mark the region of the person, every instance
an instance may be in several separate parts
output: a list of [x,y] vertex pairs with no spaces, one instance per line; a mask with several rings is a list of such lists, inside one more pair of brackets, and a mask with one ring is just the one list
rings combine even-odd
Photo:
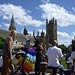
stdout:
[[72,51],[70,57],[69,56],[68,60],[70,64],[71,65],[69,65],[72,72],[72,74],[75,69],[75,63],[74,65],[75,61],[75,40],[72,40]]
[[64,55],[67,63],[67,68],[69,68],[68,63],[69,65],[69,60],[68,60],[71,55],[72,51],[72,44],[68,46],[68,50],[66,54]]
[[0,72],[2,72],[3,60],[1,55],[0,58]]
[[75,49],[74,49],[71,54],[72,55],[68,58],[69,64],[69,66],[68,64],[70,71],[71,69],[71,74],[69,75],[75,75],[75,71],[74,73],[75,69]]
[[35,48],[36,57],[35,66],[35,75],[39,75],[40,73],[40,63],[42,60],[42,54],[43,48],[42,44],[39,40],[37,41],[36,41],[34,46]]
[[72,51],[71,55],[68,59],[71,64],[73,64],[73,59],[75,59],[75,51]]
[[2,75],[9,75],[9,67],[11,66],[12,62],[12,47],[14,40],[16,37],[16,31],[14,30],[12,30],[10,34],[11,35],[7,37],[5,41],[4,48],[2,51],[3,63]]
[[72,51],[70,57],[68,59],[73,65],[73,59],[75,59],[75,40],[72,40]]
[[48,60],[48,67],[54,67],[54,69],[52,69],[52,75],[56,75],[57,67],[59,69],[60,73],[60,75],[63,75],[63,67],[60,63],[61,56],[62,58],[63,56],[61,49],[57,47],[58,44],[56,40],[53,40],[52,44],[51,42],[52,46],[49,47],[46,53]]

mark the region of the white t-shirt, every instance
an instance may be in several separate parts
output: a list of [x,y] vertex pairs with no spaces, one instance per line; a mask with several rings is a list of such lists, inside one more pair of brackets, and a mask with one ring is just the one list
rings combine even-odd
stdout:
[[68,59],[69,61],[73,63],[73,59],[75,59],[75,52],[74,50],[71,54],[71,55]]
[[0,67],[4,66],[3,65],[3,60],[1,55],[0,57]]
[[47,52],[46,53],[47,57],[48,55],[48,66],[58,67],[56,66],[60,65],[59,60],[63,55],[61,49],[55,46],[51,47],[49,47]]

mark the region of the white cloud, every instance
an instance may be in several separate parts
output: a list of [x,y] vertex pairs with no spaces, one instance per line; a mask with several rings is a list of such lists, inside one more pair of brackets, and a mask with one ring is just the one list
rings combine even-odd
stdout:
[[56,20],[57,18],[58,25],[62,27],[64,26],[75,25],[75,14],[73,14],[67,10],[65,8],[55,4],[49,3],[45,3],[47,4],[43,4],[39,6],[43,12],[42,14],[42,18],[47,19],[45,18],[51,19],[53,16]]
[[[65,32],[61,32],[57,31],[57,36],[58,44],[61,45],[59,44],[64,44],[65,46],[69,46],[71,43],[73,38],[74,39],[75,38],[74,34],[75,36],[75,31],[74,33],[73,31],[71,35]],[[40,29],[40,31],[41,31],[41,30]]]
[[70,37],[69,34],[68,34],[65,32],[57,32],[58,35],[63,37],[68,38]]
[[73,34],[72,35],[73,39],[75,39],[75,31],[71,33]]
[[0,26],[1,28],[3,24],[0,22]]
[[70,45],[73,38],[72,35],[67,34],[69,33],[63,32],[59,32],[58,30],[57,35],[59,45],[60,44],[64,44],[66,46]]
[[4,23],[4,25],[8,31],[8,29],[10,24]]
[[8,16],[4,15],[3,18],[4,19],[9,19]]
[[75,11],[75,8],[73,7],[72,6],[72,10]]
[[0,15],[1,17],[2,15],[3,19],[11,19],[12,13],[14,15],[15,21],[18,25],[29,25],[38,26],[42,25],[42,22],[39,20],[33,19],[33,17],[28,14],[32,11],[24,9],[22,6],[18,6],[11,4],[5,4],[1,5],[0,3]]
[[1,28],[3,26],[1,25],[0,25]]

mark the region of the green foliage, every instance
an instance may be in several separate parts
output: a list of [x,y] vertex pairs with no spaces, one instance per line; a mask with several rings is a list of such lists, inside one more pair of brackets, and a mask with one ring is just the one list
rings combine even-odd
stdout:
[[67,62],[64,56],[61,61],[61,63],[66,70],[67,68]]
[[62,44],[62,45],[57,46],[60,48],[61,48],[63,53],[66,53],[68,49],[67,48],[66,46]]
[[0,49],[3,49],[4,43],[5,41],[6,40],[1,37],[0,38]]

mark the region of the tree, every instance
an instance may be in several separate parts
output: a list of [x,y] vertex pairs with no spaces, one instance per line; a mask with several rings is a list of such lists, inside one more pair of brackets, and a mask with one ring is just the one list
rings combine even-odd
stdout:
[[66,53],[68,49],[67,48],[64,44],[60,45],[57,47],[61,48],[63,53]]
[[4,43],[5,41],[6,40],[1,37],[0,38],[0,49],[3,49]]

